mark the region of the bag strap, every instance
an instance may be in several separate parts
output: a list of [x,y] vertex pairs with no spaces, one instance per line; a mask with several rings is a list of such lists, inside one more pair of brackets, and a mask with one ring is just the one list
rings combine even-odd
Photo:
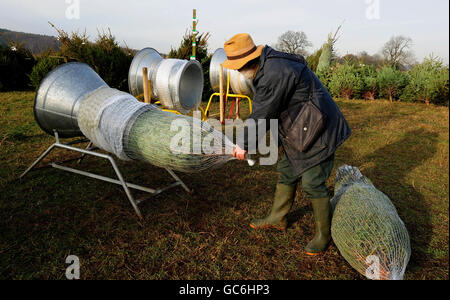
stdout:
[[309,101],[312,102],[314,94],[315,88],[315,81],[311,70],[308,69],[310,73],[311,82],[310,87],[309,97]]

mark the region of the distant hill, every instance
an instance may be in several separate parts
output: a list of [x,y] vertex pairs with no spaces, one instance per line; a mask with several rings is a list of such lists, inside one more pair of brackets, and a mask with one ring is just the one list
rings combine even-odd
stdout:
[[[52,36],[11,31],[9,30],[0,28],[0,45],[8,45],[9,41],[16,41],[25,43],[25,47],[29,49],[35,55],[49,49],[53,49],[58,50],[61,44],[56,37]],[[138,50],[133,49],[129,49],[132,55],[134,56]],[[126,50],[123,46],[122,49]]]
[[29,49],[33,54],[38,54],[45,50],[52,49],[57,49],[60,47],[60,43],[55,37],[51,36],[27,33],[12,31],[5,29],[0,28],[0,44],[7,45],[10,40],[14,41],[23,42],[25,43],[25,47]]

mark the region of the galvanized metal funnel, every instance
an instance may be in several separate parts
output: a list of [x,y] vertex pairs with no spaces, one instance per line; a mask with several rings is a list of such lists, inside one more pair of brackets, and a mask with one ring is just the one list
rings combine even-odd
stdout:
[[144,48],[136,54],[130,66],[128,78],[130,93],[136,97],[143,94],[143,76],[142,71],[145,66],[148,70],[148,77],[151,82],[152,99],[159,100],[165,107],[175,109],[183,113],[187,113],[192,110],[197,108],[200,104],[202,96],[204,82],[203,77],[203,71],[198,61],[193,61],[174,59],[163,59],[159,53],[153,48]]
[[[130,66],[128,77],[129,90],[132,95],[138,96],[143,94],[143,73],[142,69],[147,66],[148,70],[148,74],[153,75],[148,77],[151,82],[153,86],[156,79],[156,72],[159,66],[163,59],[159,53],[155,49],[151,48],[144,48],[136,54]],[[152,99],[157,95],[154,88],[152,85]]]
[[77,118],[80,105],[83,99],[92,92],[102,87],[108,87],[108,85],[102,80],[98,74],[87,65],[82,63],[69,63],[60,66],[49,73],[41,82],[35,97],[34,108],[34,112],[35,118],[40,127],[46,132],[53,135],[53,130],[57,130],[60,137],[74,137],[83,135],[79,128]]
[[[248,96],[253,97],[253,86],[252,81],[248,79],[236,70],[229,70],[223,67],[223,83],[225,88],[226,86],[227,71],[230,75],[230,86],[232,90],[235,94],[239,94]],[[223,48],[218,48],[214,53],[211,59],[210,68],[210,80],[212,89],[216,92],[220,91],[219,90],[220,80],[220,65],[227,59],[226,54]]]
[[[214,92],[218,92],[220,88],[220,65],[227,59],[224,49],[220,48],[216,50],[212,56],[210,63],[209,73],[211,86]],[[223,86],[226,87],[227,73],[228,69],[224,68],[223,69]]]

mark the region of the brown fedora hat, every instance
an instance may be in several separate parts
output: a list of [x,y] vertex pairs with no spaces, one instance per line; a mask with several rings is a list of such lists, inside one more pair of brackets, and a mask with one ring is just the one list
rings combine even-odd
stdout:
[[254,59],[260,56],[264,47],[263,45],[256,46],[253,40],[250,35],[245,33],[241,33],[234,36],[228,41],[224,45],[224,49],[227,56],[227,60],[221,65],[225,68],[235,70],[241,69],[245,64]]

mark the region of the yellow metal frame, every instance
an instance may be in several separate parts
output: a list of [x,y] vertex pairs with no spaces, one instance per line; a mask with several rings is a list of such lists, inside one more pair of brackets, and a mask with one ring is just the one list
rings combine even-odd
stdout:
[[[163,111],[171,112],[177,114],[182,115],[182,113],[180,113],[180,112],[176,110],[166,109],[162,108]],[[158,105],[161,105],[160,101],[157,101],[152,104]]]
[[[160,108],[164,111],[170,112],[180,115],[182,115],[182,113],[180,113],[180,112],[176,110],[168,109]],[[202,116],[202,120],[203,120],[205,113],[205,112],[201,106],[199,106],[199,110],[201,111]],[[160,102],[161,101],[158,101],[151,103],[157,105],[162,106]],[[141,97],[144,95],[142,94],[141,94],[136,97],[136,98]]]
[[[167,109],[162,108],[163,111],[171,112],[177,114],[182,115],[179,111],[175,110]],[[151,104],[153,104],[162,106],[160,102],[161,101],[157,101],[153,103]],[[140,101],[142,101],[137,98],[140,98],[144,96],[144,94],[140,94],[135,98],[138,99]]]
[[[252,102],[251,98],[245,95],[235,94],[229,94],[230,88],[230,79],[229,72],[227,72],[227,88],[225,96],[225,104],[228,100],[228,98],[239,98],[246,99],[249,101],[249,105],[250,115],[252,112]],[[201,109],[203,113],[202,121],[206,121],[208,119],[208,115],[211,103],[214,96],[219,96],[220,98],[220,93],[213,93],[210,98],[207,106],[205,112]]]

